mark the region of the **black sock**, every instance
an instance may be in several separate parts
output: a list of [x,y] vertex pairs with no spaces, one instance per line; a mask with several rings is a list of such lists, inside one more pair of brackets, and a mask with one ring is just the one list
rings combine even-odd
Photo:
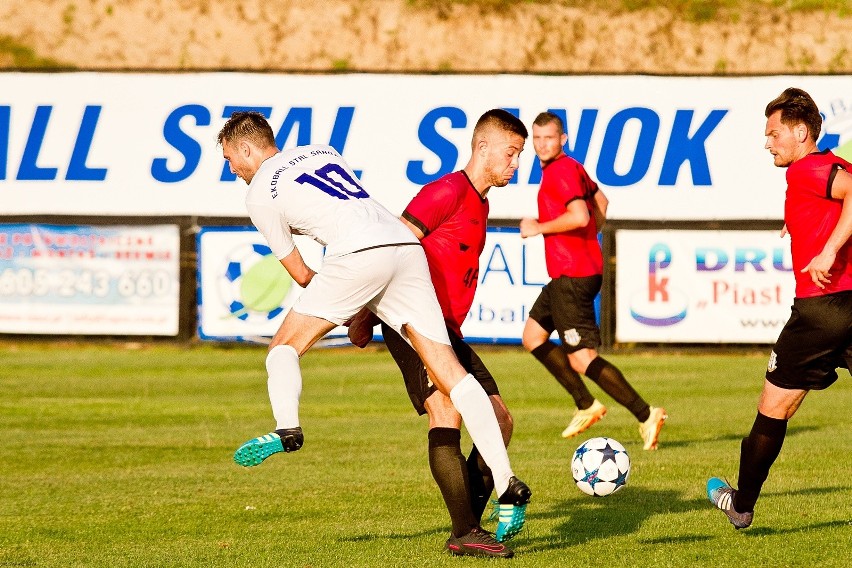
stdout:
[[578,409],[584,410],[590,407],[595,400],[583,382],[580,376],[569,364],[565,352],[556,344],[548,340],[530,352],[533,356],[540,361],[573,398]]
[[467,460],[467,468],[470,485],[470,501],[472,512],[475,518],[480,521],[487,506],[494,487],[494,480],[490,469],[480,455],[476,447],[474,445]]
[[650,417],[650,407],[633,388],[627,381],[619,369],[598,355],[588,366],[585,374],[617,402],[625,407],[641,422],[645,422]]
[[768,417],[758,412],[749,436],[742,440],[738,484],[738,488],[734,497],[734,509],[741,513],[752,512],[757,501],[763,484],[768,476],[769,470],[779,454],[786,436],[787,420]]
[[460,430],[452,428],[431,428],[428,433],[429,447],[428,451],[430,468],[433,476],[438,485],[443,497],[452,522],[452,532],[455,537],[463,536],[479,524],[471,510],[471,506],[467,467],[460,446]]

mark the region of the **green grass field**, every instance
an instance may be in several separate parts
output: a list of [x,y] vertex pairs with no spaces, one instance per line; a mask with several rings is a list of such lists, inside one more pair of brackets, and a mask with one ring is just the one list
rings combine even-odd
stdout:
[[[0,472],[0,566],[210,567],[396,567],[471,566],[492,561],[452,557],[443,551],[450,524],[426,461],[426,419],[414,415],[394,364],[386,351],[343,348],[310,351],[302,360],[305,379],[301,410],[307,445],[296,454],[274,456],[256,468],[243,469],[232,463],[232,452],[242,441],[271,430],[262,347],[16,343],[0,343]],[[652,404],[664,405],[671,413],[658,452],[642,452],[635,419],[592,386],[592,390],[611,410],[605,419],[583,436],[606,435],[623,442],[633,461],[629,485],[611,497],[593,498],[580,493],[570,478],[569,457],[581,439],[568,442],[558,437],[569,416],[569,399],[531,356],[515,348],[484,348],[480,354],[497,377],[517,424],[510,454],[515,470],[535,491],[525,530],[512,542],[517,557],[506,562],[518,567],[795,566],[848,566],[852,540],[852,419],[852,384],[846,371],[831,389],[810,395],[790,426],[786,444],[767,482],[751,529],[737,532],[705,499],[704,482],[712,474],[736,478],[740,439],[751,428],[766,355],[623,353],[608,355]]]

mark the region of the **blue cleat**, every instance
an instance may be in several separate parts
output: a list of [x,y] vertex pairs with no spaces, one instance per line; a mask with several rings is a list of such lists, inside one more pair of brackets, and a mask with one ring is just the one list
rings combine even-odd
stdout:
[[236,463],[244,467],[249,467],[258,465],[271,455],[281,452],[294,452],[302,447],[304,439],[301,427],[280,429],[273,432],[253,439],[246,442],[237,449],[233,458]]
[[527,485],[516,477],[511,476],[507,490],[499,498],[495,511],[498,516],[498,524],[494,538],[499,542],[504,542],[516,536],[524,526],[526,509],[531,497],[531,491]]
[[523,527],[525,522],[525,515],[526,505],[498,504],[496,510],[498,517],[498,522],[495,537],[498,542],[504,542],[509,540],[519,534]]

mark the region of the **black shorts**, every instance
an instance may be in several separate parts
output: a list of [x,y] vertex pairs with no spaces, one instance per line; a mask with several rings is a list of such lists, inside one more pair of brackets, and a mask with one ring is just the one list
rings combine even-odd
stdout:
[[837,381],[837,368],[852,368],[852,290],[838,293],[809,298],[795,298],[792,308],[791,315],[781,332],[771,354],[765,378],[775,386],[786,389],[822,390]]
[[595,314],[594,301],[600,291],[602,283],[602,275],[587,277],[560,277],[552,280],[545,286],[530,310],[529,317],[537,322],[542,328],[551,333],[556,329],[566,352],[571,353],[583,348],[596,349],[601,345],[600,333]]
[[[413,406],[419,415],[426,414],[424,403],[437,389],[428,376],[425,367],[413,347],[395,331],[382,322],[381,329],[387,347],[402,373],[405,384]],[[462,366],[478,381],[489,396],[500,394],[495,380],[480,358],[464,340],[456,335],[452,330],[447,329],[452,347]]]

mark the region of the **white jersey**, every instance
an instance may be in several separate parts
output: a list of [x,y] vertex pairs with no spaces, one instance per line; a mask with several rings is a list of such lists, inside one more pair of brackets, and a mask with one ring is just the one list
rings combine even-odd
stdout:
[[295,247],[292,235],[293,231],[309,236],[326,247],[326,256],[337,256],[378,246],[419,242],[415,235],[394,215],[368,195],[353,172],[336,150],[329,146],[316,144],[282,151],[264,161],[253,178],[246,197],[246,207],[254,225],[264,236],[276,258],[282,259],[291,253]]

